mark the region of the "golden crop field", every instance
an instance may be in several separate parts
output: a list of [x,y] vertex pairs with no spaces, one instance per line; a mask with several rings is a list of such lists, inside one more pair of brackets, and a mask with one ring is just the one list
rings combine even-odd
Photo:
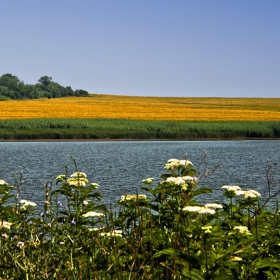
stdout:
[[4,101],[0,102],[0,119],[19,119],[42,118],[119,118],[141,120],[161,120],[214,121],[280,121],[280,98],[198,98],[144,97],[122,96],[112,95],[94,94],[89,97],[77,97],[50,99]]

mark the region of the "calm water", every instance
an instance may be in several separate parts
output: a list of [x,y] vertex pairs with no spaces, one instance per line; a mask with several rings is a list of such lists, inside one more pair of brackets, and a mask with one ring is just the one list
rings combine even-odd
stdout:
[[[207,195],[206,202],[221,199],[221,185],[230,184],[242,186],[247,189],[254,189],[262,192],[266,182],[265,174],[267,159],[280,163],[280,141],[268,141],[149,141],[79,142],[0,142],[0,178],[13,185],[13,174],[18,176],[21,171],[25,182],[22,188],[21,198],[29,199],[41,203],[44,199],[44,189],[43,184],[50,180],[54,180],[57,175],[65,172],[65,165],[67,165],[70,173],[76,171],[70,157],[75,157],[80,171],[86,172],[90,180],[99,184],[106,203],[118,200],[122,194],[133,193],[141,187],[141,180],[150,177],[158,178],[160,174],[165,173],[164,166],[167,160],[171,158],[183,159],[186,152],[189,160],[197,167],[205,149],[208,154],[201,168],[202,171],[221,163],[222,167],[216,171],[214,175],[202,180],[200,184],[210,186],[214,191],[214,195]],[[279,183],[279,171],[277,179]]]

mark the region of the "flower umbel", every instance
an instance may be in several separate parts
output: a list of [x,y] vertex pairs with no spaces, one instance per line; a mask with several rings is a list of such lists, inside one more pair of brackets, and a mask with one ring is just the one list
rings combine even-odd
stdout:
[[153,182],[154,178],[148,178],[141,181],[143,182],[141,183],[150,184]]
[[100,233],[101,236],[116,237],[123,237],[122,234],[122,230],[115,230],[108,232],[104,233]]
[[244,198],[248,199],[249,198],[257,198],[261,196],[262,195],[258,192],[254,190],[248,190],[250,191],[245,191],[244,196]]
[[238,186],[233,186],[226,185],[222,186],[222,188],[228,190],[226,191],[233,192],[239,191],[242,189]]
[[0,228],[3,228],[1,227],[8,229],[10,229],[12,224],[12,223],[5,221],[0,221]]
[[69,178],[67,181],[68,184],[74,186],[78,187],[85,186],[87,186],[85,185],[89,182],[88,181],[87,179],[83,177],[79,178],[76,178],[72,177],[74,178]]
[[103,213],[99,213],[94,211],[90,211],[82,215],[84,218],[91,217],[100,217],[105,215]]
[[187,206],[182,209],[183,211],[192,212],[198,212],[204,207],[198,206]]
[[139,200],[143,200],[147,199],[147,196],[143,194],[139,194],[137,195],[125,195],[121,196],[120,203],[121,201],[132,200],[136,200],[134,201]]
[[0,180],[0,185],[7,185],[7,182],[3,181],[5,180]]
[[70,177],[77,178],[86,178],[87,177],[86,173],[82,172],[77,172],[73,173]]
[[62,180],[66,179],[66,175],[65,174],[61,174],[56,177],[56,181],[64,181]]
[[187,160],[171,159],[169,159],[166,165],[165,164],[165,169],[171,170],[180,169],[178,168],[183,168],[194,165],[189,161]]
[[28,206],[34,207],[38,205],[37,204],[33,202],[26,200],[20,200],[20,203],[24,205],[21,206],[21,208],[25,210]]
[[187,206],[182,209],[182,210],[188,212],[196,212],[200,214],[209,214],[214,215],[216,213],[215,210],[204,206]]
[[205,207],[208,208],[217,209],[221,209],[224,207],[220,204],[216,203],[208,203],[210,204],[205,204],[204,208]]
[[247,227],[245,226],[234,226],[233,230],[235,230],[242,234],[248,235],[252,235],[251,234]]

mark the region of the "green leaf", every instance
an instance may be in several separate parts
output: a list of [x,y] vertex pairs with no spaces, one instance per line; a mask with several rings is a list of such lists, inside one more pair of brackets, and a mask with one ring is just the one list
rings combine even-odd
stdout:
[[189,171],[188,169],[188,175],[190,176],[198,174],[196,173],[198,172],[194,169],[190,169]]
[[189,278],[189,279],[198,280],[203,280],[205,279],[203,275],[202,275],[200,270],[199,269],[195,269],[189,270],[188,268],[184,268],[186,269],[183,269],[183,275]]
[[199,267],[199,264],[196,258],[190,256],[172,248],[168,248],[158,252],[153,255],[152,258],[157,258],[162,256],[163,255],[168,255],[173,257],[177,257],[178,258],[186,261],[193,265],[195,268]]
[[163,174],[159,177],[165,180],[170,177],[172,177],[172,175],[170,174]]
[[280,270],[280,261],[278,259],[272,258],[265,258],[267,259],[263,259],[256,262],[255,265],[258,269],[261,269],[266,267],[273,268],[278,268],[276,269]]
[[64,195],[68,196],[72,196],[74,194],[72,192],[68,190],[63,190],[62,189],[58,190],[52,191],[51,195],[61,194]]
[[92,211],[99,210],[106,211],[107,210],[107,206],[104,204],[100,205],[98,205],[93,207],[92,210]]
[[208,193],[212,193],[213,191],[210,189],[205,187],[201,187],[203,188],[200,188],[196,190],[193,192],[193,196],[204,194]]
[[150,188],[144,186],[140,188],[142,189],[140,190],[144,190],[150,192]]
[[275,280],[280,279],[276,276],[278,275],[274,275],[272,272],[269,271],[267,271],[265,272],[268,277],[268,279]]
[[169,255],[179,257],[180,253],[180,252],[175,250],[171,248],[167,249],[165,249],[156,253],[152,256],[152,258],[156,258],[161,256],[164,255]]

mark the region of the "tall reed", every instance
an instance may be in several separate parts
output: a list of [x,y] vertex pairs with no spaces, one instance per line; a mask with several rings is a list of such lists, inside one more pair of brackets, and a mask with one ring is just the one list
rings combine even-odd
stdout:
[[223,139],[231,139],[236,138],[240,139],[261,138],[279,138],[280,134],[280,122],[201,122],[179,121],[150,121],[119,119],[27,119],[25,120],[0,120],[0,139],[105,139],[118,139],[122,138],[127,139],[194,139],[203,138],[208,139],[212,138]]

